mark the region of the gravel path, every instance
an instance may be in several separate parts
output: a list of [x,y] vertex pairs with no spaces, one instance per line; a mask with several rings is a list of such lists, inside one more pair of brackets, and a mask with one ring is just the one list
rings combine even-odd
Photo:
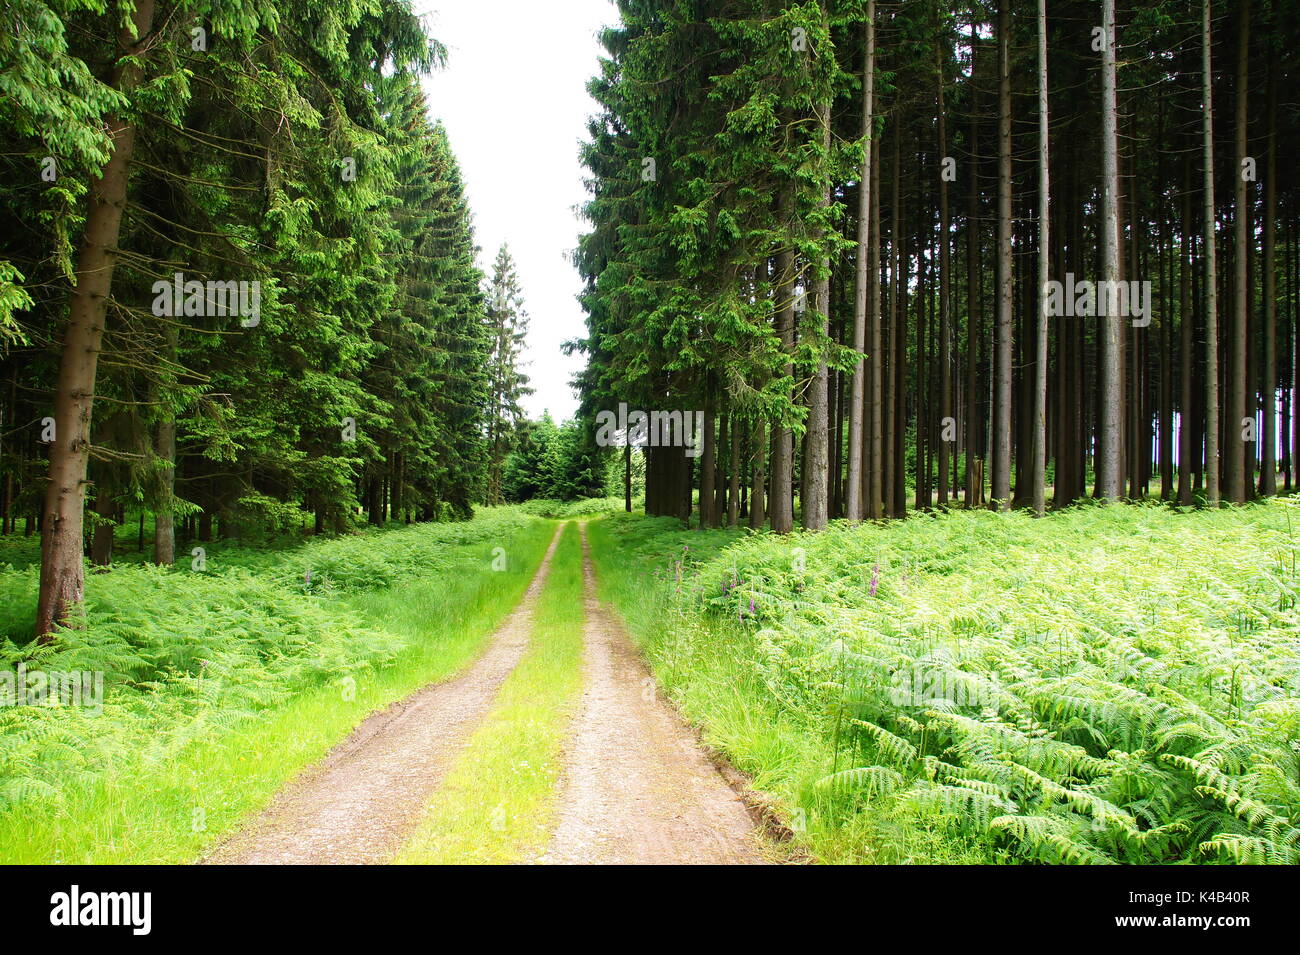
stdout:
[[583,702],[574,722],[567,752],[559,815],[551,844],[537,862],[544,864],[764,864],[758,836],[743,801],[725,782],[674,709],[658,697],[652,677],[621,624],[599,600],[583,526],[586,626]]
[[367,718],[347,739],[275,797],[265,811],[206,856],[205,864],[371,864],[387,862],[401,847],[436,788],[491,705],[501,684],[515,667],[528,644],[536,604],[561,532],[559,528],[521,603],[491,639],[486,650],[464,673],[446,682],[431,685]]

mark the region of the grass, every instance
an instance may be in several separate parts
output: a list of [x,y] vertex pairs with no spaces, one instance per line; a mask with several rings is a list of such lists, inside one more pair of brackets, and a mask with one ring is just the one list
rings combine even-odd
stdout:
[[578,532],[572,523],[567,525],[552,562],[549,580],[539,599],[530,646],[502,687],[493,706],[431,802],[424,819],[395,861],[401,864],[507,864],[526,860],[544,849],[553,823],[560,780],[562,747],[580,691],[584,617],[582,555]]
[[[36,659],[44,669],[85,668],[107,663],[112,670],[99,716],[70,707],[23,706],[0,709],[0,861],[7,863],[158,863],[190,861],[348,733],[366,714],[465,667],[523,593],[551,537],[554,526],[504,508],[462,525],[425,525],[367,536],[367,579],[334,569],[337,553],[358,547],[350,538],[316,544],[269,561],[259,574],[239,566],[203,575],[134,567],[92,579],[86,631],[65,634],[59,649]],[[302,562],[322,569],[311,585],[301,578]],[[0,576],[0,591],[21,584],[17,571]],[[496,545],[506,549],[505,570],[493,570]],[[10,645],[10,658],[34,652]],[[368,578],[385,585],[366,589]]]
[[[585,498],[568,501],[538,498],[524,502],[518,506],[526,513],[546,518],[564,520],[602,515],[624,511],[626,502],[622,495],[603,498]],[[642,503],[641,498],[633,498],[633,509],[639,508]]]
[[1187,513],[1156,507],[1083,507],[1039,521],[1022,514],[956,513],[789,538],[682,530],[674,521],[613,517],[594,525],[591,539],[604,593],[620,609],[668,691],[715,744],[777,800],[805,847],[826,862],[1040,862],[1141,863],[1294,862],[1300,822],[1300,624],[1291,502],[1279,501],[1245,508]]

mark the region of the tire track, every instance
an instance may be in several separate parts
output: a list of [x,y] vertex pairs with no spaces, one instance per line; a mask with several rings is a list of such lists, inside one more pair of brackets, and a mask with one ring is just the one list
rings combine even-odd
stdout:
[[619,620],[598,599],[585,526],[581,524],[584,555],[586,630],[583,701],[573,727],[563,779],[559,816],[549,848],[537,861],[544,864],[765,864],[760,840],[744,803],[718,773],[674,708],[659,698],[652,677]]
[[265,810],[209,853],[202,864],[376,864],[388,861],[399,849],[420,818],[429,799],[492,704],[502,683],[516,666],[528,645],[537,599],[545,583],[563,525],[559,527],[520,604],[491,637],[485,651],[466,671],[448,681],[432,684],[368,717],[322,760],[279,793]]

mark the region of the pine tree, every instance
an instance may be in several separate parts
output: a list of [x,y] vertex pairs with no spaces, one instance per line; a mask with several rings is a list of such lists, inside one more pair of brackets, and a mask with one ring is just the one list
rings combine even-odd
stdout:
[[528,386],[529,379],[520,369],[522,350],[529,324],[515,265],[507,246],[503,243],[497,255],[487,293],[487,320],[492,346],[487,365],[490,391],[488,430],[489,465],[485,501],[489,504],[502,504],[502,474],[506,459],[516,442],[518,428],[523,416],[520,400],[533,391]]

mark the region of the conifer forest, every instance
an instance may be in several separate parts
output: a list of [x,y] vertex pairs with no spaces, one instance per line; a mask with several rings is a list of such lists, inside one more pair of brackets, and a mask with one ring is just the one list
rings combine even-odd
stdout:
[[[0,862],[26,865],[695,864],[1016,865],[1033,894],[1029,865],[1197,866],[1070,882],[1091,910],[1069,929],[1248,928],[1270,921],[1268,888],[1247,891],[1243,866],[1300,864],[1300,52],[1300,4],[1274,0],[0,0]],[[167,888],[117,895],[52,869],[33,922],[166,935]],[[895,869],[908,897],[930,896],[952,876]],[[972,919],[1003,903],[994,884],[955,904]]]

